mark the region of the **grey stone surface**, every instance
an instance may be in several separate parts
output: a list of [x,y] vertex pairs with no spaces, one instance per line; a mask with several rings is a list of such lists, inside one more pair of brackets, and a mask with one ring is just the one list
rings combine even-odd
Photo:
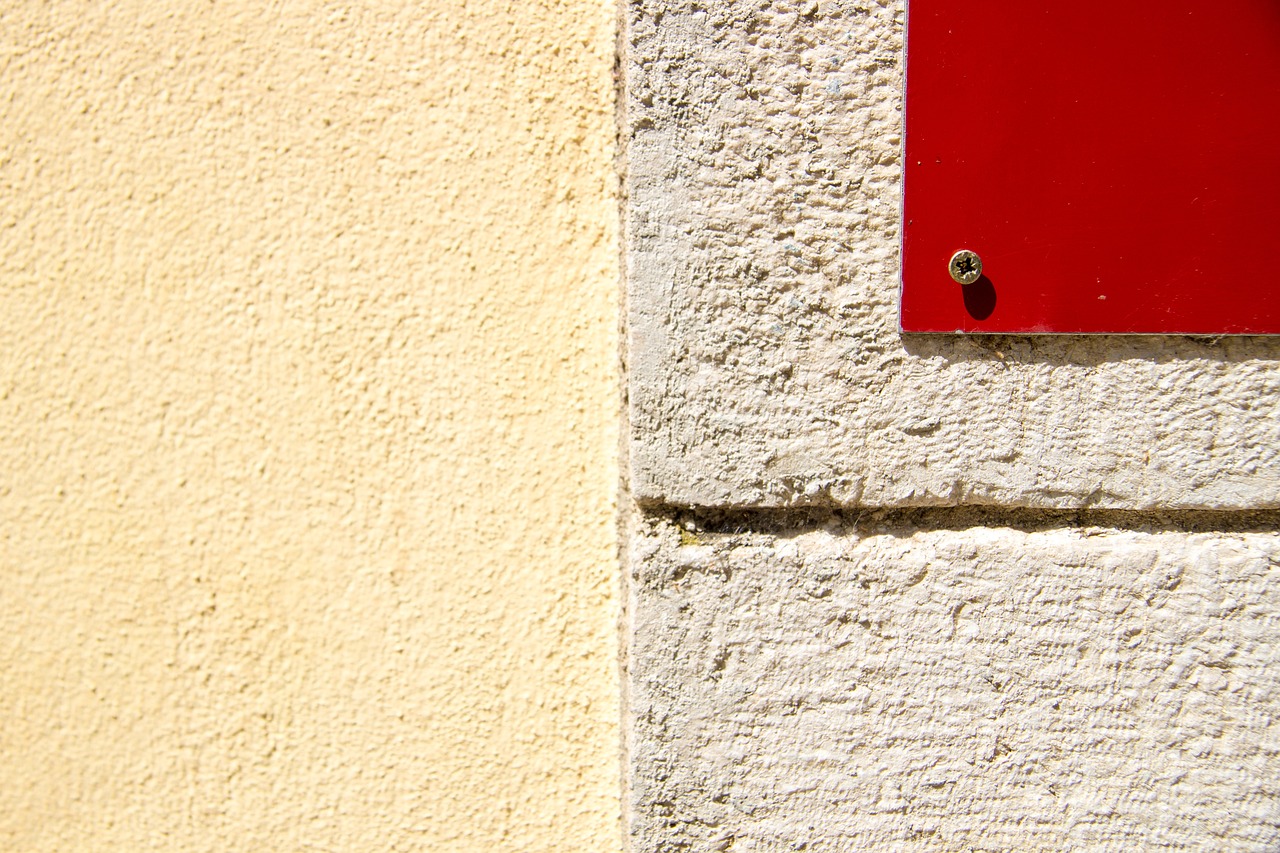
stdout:
[[1033,507],[1230,508],[1280,506],[1280,342],[1266,338],[901,336],[897,322],[902,113],[903,4],[871,0],[685,3],[631,0],[626,10],[624,115],[631,478],[641,504],[759,507],[804,505],[885,506],[996,504]]
[[870,515],[857,525],[847,521],[784,533],[751,532],[731,524],[716,533],[651,516],[639,519],[631,541],[630,646],[630,841],[636,851],[867,851],[1280,850],[1280,536],[1269,532],[1189,533],[1167,528],[1126,531],[1097,526],[1021,529],[876,520]]

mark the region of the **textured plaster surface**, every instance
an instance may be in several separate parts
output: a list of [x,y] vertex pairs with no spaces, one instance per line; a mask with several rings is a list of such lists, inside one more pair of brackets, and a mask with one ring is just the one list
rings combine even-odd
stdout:
[[870,517],[770,533],[731,523],[709,528],[652,517],[638,521],[631,548],[632,791],[630,829],[635,851],[1062,850],[1273,850],[1280,846],[1280,670],[1280,537],[1273,533],[1188,533],[1169,526],[1137,530],[1047,524],[1039,529]]
[[629,324],[630,459],[635,495],[642,503],[717,506],[1004,504],[1034,507],[1228,508],[1280,506],[1280,342],[1259,338],[1207,340],[1167,337],[903,337],[897,330],[901,186],[903,9],[900,1],[848,0],[695,4],[628,0],[624,64],[628,202],[625,229]]
[[0,850],[615,851],[619,846],[614,498],[616,490],[615,200],[611,189],[613,6],[606,2],[126,3],[0,3],[0,741]]

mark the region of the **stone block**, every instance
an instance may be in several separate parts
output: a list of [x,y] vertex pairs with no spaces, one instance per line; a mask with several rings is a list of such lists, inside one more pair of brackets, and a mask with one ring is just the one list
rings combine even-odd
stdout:
[[1280,846],[1280,669],[1280,536],[1272,532],[1188,533],[1166,525],[1137,530],[1047,524],[1039,528],[862,520],[770,533],[724,524],[716,531],[651,516],[639,521],[631,542],[629,772],[631,849],[644,851],[1067,850],[1126,849],[1273,850]]
[[1280,342],[1269,338],[1196,338],[1164,336],[903,336],[898,329],[904,15],[901,0],[689,4],[633,0],[626,7],[624,63],[625,215],[631,483],[640,503],[722,507],[999,505],[1049,508],[1232,509],[1280,506]]

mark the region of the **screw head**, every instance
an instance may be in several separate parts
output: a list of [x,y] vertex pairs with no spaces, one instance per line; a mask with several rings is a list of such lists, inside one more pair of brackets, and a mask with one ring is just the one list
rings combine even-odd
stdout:
[[963,285],[973,284],[982,276],[982,261],[976,253],[967,249],[961,249],[952,256],[948,265],[949,274],[955,281]]

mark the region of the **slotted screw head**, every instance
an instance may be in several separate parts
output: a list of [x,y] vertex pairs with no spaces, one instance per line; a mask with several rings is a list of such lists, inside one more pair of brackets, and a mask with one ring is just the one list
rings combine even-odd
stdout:
[[948,270],[952,279],[963,285],[973,284],[982,276],[982,261],[976,253],[967,249],[963,249],[956,252],[949,261]]

